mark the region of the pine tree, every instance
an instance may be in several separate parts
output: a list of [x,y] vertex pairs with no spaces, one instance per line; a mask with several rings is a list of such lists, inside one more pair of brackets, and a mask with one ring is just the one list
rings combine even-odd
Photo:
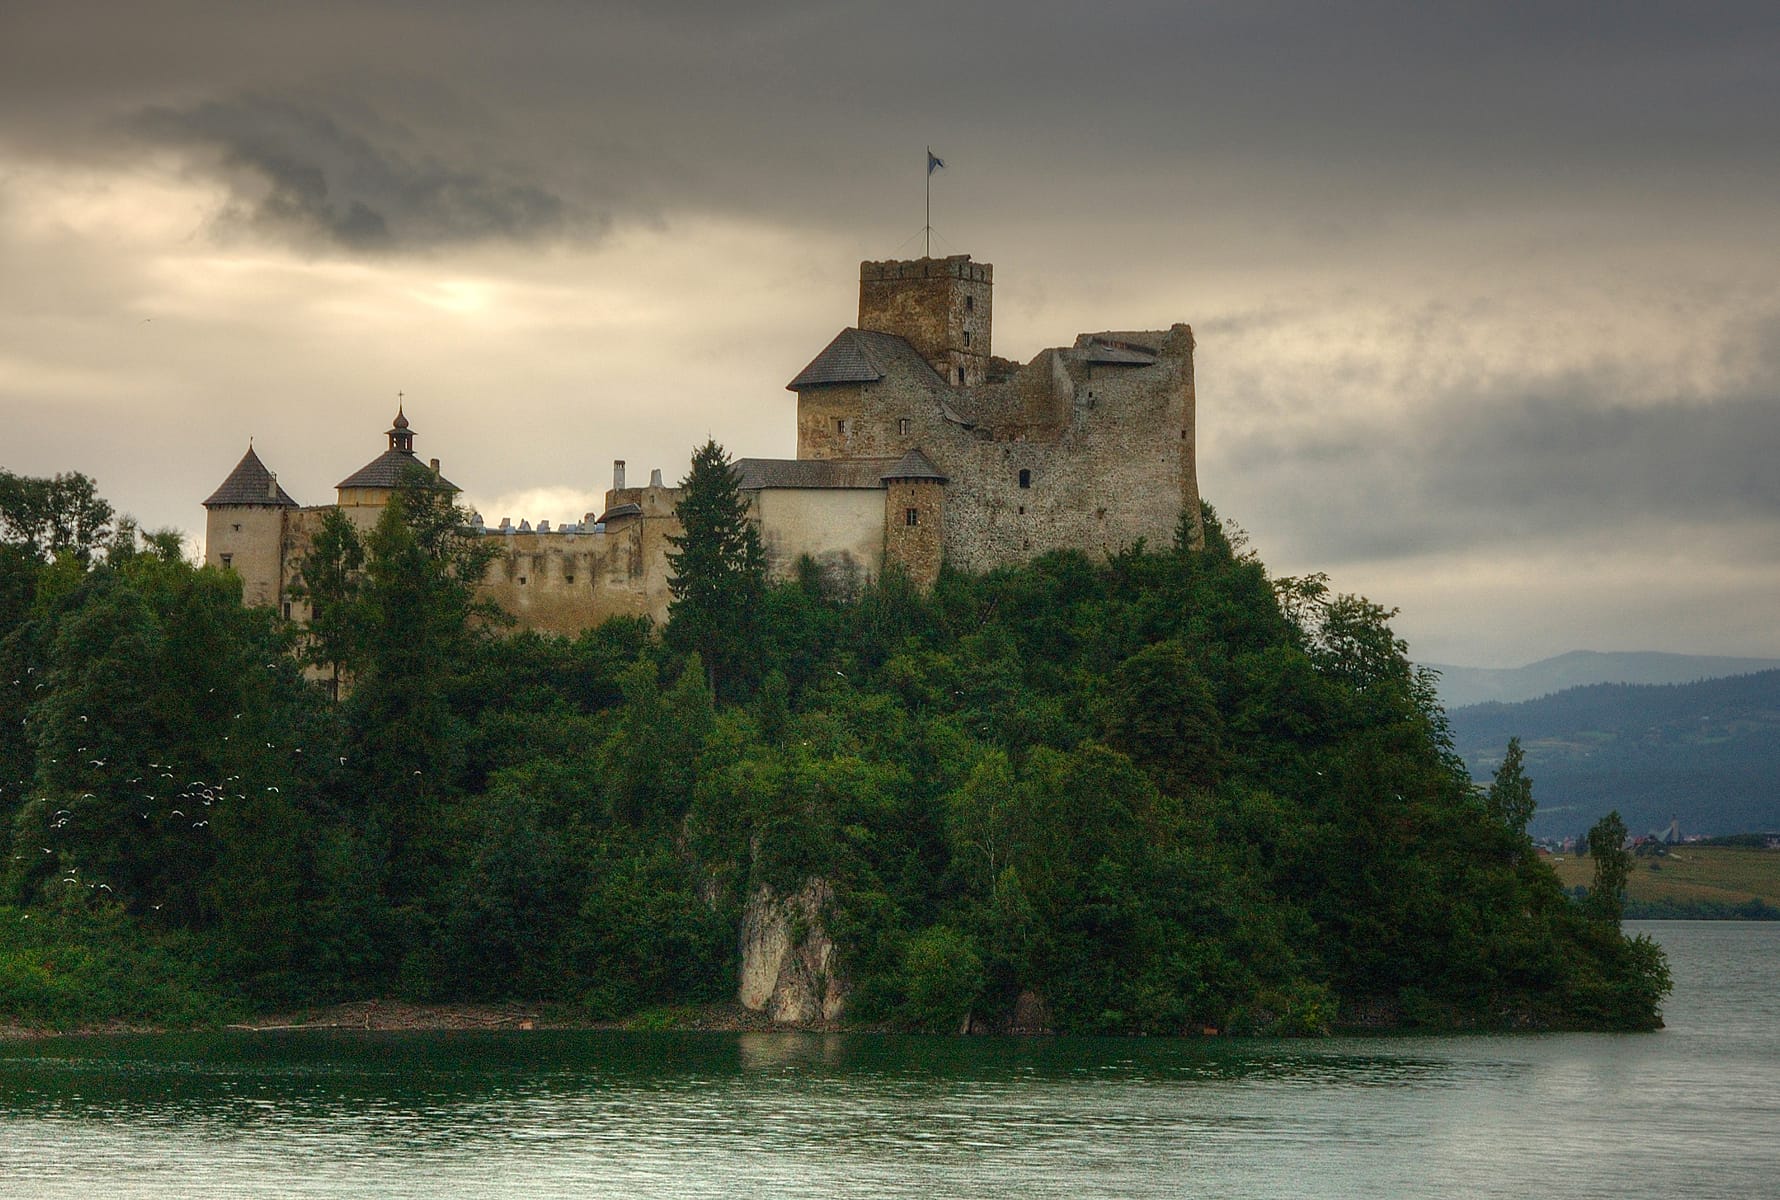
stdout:
[[668,539],[675,549],[669,553],[671,602],[666,638],[676,650],[700,654],[712,693],[732,694],[745,681],[752,658],[765,582],[765,559],[758,532],[725,450],[712,439],[695,452],[675,512],[683,532]]
[[1524,835],[1536,808],[1532,787],[1532,780],[1525,775],[1523,751],[1518,736],[1510,739],[1502,764],[1496,772],[1487,794],[1487,803],[1490,816],[1514,834]]

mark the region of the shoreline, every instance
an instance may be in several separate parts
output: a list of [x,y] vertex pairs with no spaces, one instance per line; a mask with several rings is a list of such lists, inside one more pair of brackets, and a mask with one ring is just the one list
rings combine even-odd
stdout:
[[121,1021],[59,1029],[0,1023],[0,1042],[32,1041],[66,1037],[118,1036],[200,1032],[280,1033],[329,1030],[371,1032],[689,1031],[699,1032],[869,1032],[871,1027],[846,1027],[834,1022],[784,1024],[734,1003],[647,1010],[622,1020],[596,1020],[570,1015],[560,1006],[514,1003],[414,1003],[380,998],[260,1014],[243,1020],[212,1026],[180,1027]]

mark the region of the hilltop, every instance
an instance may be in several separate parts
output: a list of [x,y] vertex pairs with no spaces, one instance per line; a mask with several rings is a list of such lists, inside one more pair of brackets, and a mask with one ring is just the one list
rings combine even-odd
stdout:
[[[399,491],[361,542],[341,524],[322,622],[304,627],[242,602],[238,575],[185,563],[173,538],[80,542],[53,561],[0,546],[0,826],[11,833],[0,925],[0,1023],[57,1025],[204,1023],[386,997],[409,1005],[561,1005],[586,1022],[736,1002],[778,1024],[940,1030],[1314,1034],[1338,1028],[1652,1028],[1668,975],[1654,943],[1621,934],[1616,894],[1576,905],[1533,852],[1517,787],[1481,799],[1449,747],[1430,680],[1409,662],[1380,605],[1330,593],[1319,578],[1275,579],[1203,509],[1182,520],[1174,545],[1098,556],[1062,551],[979,575],[946,569],[924,590],[896,570],[847,591],[813,568],[769,584],[719,448],[705,470],[688,479],[680,593],[667,626],[620,618],[572,638],[508,630],[477,594],[487,542],[435,487]],[[339,690],[305,676],[304,664],[328,666]]]
[[1429,663],[1425,665],[1439,673],[1439,692],[1443,704],[1450,710],[1485,703],[1515,703],[1582,686],[1604,683],[1637,684],[1685,683],[1779,669],[1780,659],[1676,654],[1653,652],[1600,652],[1579,650],[1513,668],[1482,668]]
[[1540,806],[1531,827],[1537,836],[1578,835],[1608,810],[1617,808],[1634,834],[1664,828],[1677,819],[1684,834],[1721,834],[1780,828],[1780,669],[1687,684],[1649,685],[1597,684],[1515,704],[1478,705],[1449,711],[1456,749],[1475,779],[1486,780],[1501,758],[1510,737],[1520,736]]

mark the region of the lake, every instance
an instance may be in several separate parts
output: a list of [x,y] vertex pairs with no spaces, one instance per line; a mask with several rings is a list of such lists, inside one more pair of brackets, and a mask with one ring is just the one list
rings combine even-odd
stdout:
[[294,1197],[1052,1197],[1752,1197],[1780,1193],[1780,923],[1633,923],[1667,950],[1676,981],[1661,1033],[1274,1040],[959,1039],[854,1035],[610,1033],[322,1033],[126,1036],[0,1044],[0,1197]]

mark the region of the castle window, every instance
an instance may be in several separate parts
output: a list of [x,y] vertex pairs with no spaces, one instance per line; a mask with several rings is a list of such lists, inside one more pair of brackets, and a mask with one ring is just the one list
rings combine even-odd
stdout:
[[843,418],[837,418],[835,421],[835,431],[837,435],[845,437],[847,431],[846,426],[846,420]]
[[961,385],[965,382],[965,370],[963,366],[959,366],[956,371],[957,383]]
[[965,298],[965,307],[966,311],[974,311],[974,296],[967,295]]
[[1026,506],[1021,504],[1018,508],[1018,515],[1025,515],[1026,511]]
[[238,523],[234,523],[232,526],[232,530],[237,533],[241,532],[242,526]]
[[565,576],[565,583],[572,585],[575,581],[575,576],[571,574]]
[[519,576],[517,579],[517,584],[521,586],[525,585],[527,581],[527,577],[523,576]]
[[905,525],[911,527],[917,526],[919,522],[919,510],[916,508],[907,508],[905,511]]
[[962,335],[963,341],[963,345],[967,347],[971,346],[972,336],[971,331],[965,330]]
[[1021,469],[1018,474],[1018,486],[1022,489],[1029,489],[1031,486],[1031,471],[1028,469]]
[[283,615],[285,620],[290,620],[292,616],[292,603],[286,600],[283,604]]
[[899,435],[907,435],[911,432],[912,426],[912,420],[909,418],[898,418],[898,431]]
[[220,555],[221,566],[225,569],[230,569],[232,562],[232,554],[225,553]]

